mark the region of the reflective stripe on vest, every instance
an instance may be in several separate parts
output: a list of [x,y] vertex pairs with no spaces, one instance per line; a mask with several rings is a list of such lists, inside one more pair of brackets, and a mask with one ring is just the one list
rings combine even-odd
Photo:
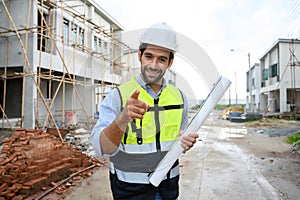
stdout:
[[[129,183],[136,183],[149,184],[149,173],[142,173],[134,172],[136,173],[129,172],[125,172],[114,168],[113,163],[111,163],[110,170],[111,173],[116,174],[119,180],[122,181]],[[177,164],[177,166],[171,169],[170,172],[170,178],[173,178],[179,175],[179,167]],[[168,177],[166,176],[165,175],[164,180]]]
[[[182,117],[183,109],[183,98],[181,92],[174,86],[167,84],[166,88],[164,88],[158,100],[154,100],[136,81],[135,78],[130,81],[120,86],[119,89],[122,101],[122,109],[129,98],[138,88],[140,90],[139,99],[150,105],[150,109],[145,114],[142,120],[137,119],[133,120],[131,124],[128,125],[126,132],[123,137],[121,146],[118,153],[110,159],[114,164],[114,167],[123,171],[131,172],[135,171],[138,172],[150,172],[154,170],[158,163],[169,149],[172,143],[178,139]],[[152,148],[143,148],[146,146]],[[140,162],[145,164],[136,164]],[[134,168],[134,170],[129,169]]]

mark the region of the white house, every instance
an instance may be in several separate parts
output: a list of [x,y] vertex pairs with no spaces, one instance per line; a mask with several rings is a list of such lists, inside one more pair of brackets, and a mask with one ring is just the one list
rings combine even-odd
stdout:
[[294,39],[280,39],[271,46],[271,48],[260,58],[261,72],[260,105],[260,109],[264,111],[277,112],[300,112],[300,61],[299,63],[300,55],[300,40]]
[[[247,89],[246,98],[246,110],[249,112],[259,112],[260,110],[260,86],[261,82],[260,65],[257,63],[256,63],[251,67],[250,71],[250,77],[249,75],[249,70],[247,73],[247,81],[246,86],[247,84],[246,91]],[[251,92],[251,96],[250,94]]]

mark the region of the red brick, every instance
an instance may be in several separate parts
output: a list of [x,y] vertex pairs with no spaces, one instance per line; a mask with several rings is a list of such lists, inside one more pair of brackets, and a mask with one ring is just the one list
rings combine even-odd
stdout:
[[30,173],[31,172],[21,172],[19,175],[20,178],[25,180],[29,177]]
[[40,189],[44,184],[45,186],[46,180],[47,182],[47,177],[42,177],[44,176],[40,177],[39,177],[35,179],[29,181],[25,183],[24,182],[24,186],[27,186],[31,188],[32,189],[37,187],[40,186]]
[[1,180],[1,182],[5,183],[9,183],[13,180],[12,179],[11,175],[2,175]]
[[26,195],[27,196],[34,193],[31,193],[32,190],[31,189],[29,186],[23,186],[21,190],[20,189],[20,194]]
[[8,193],[3,196],[5,196],[9,198],[10,199],[11,199],[16,195],[13,193]]
[[27,167],[26,170],[26,171],[31,172],[37,171],[36,170],[40,167],[37,165],[31,165]]
[[9,183],[3,183],[0,187],[0,194],[5,190],[7,189],[9,185],[7,184]]
[[16,128],[16,131],[26,131],[26,129],[24,128]]
[[25,198],[21,195],[17,195],[19,196],[15,196],[12,200],[23,200]]
[[[55,182],[63,179],[67,177],[72,173],[90,164],[89,158],[66,143],[62,143],[48,134],[36,129],[28,130],[23,129],[15,132],[13,137],[5,142],[2,149],[5,153],[0,155],[0,163],[4,164],[0,167],[0,173],[5,175],[1,177],[2,186],[1,184],[0,186],[5,194],[10,195],[13,193],[17,194],[21,193],[25,199],[25,197],[38,191],[43,187],[46,187],[51,181]],[[3,181],[8,181],[6,185],[3,185]]]
[[41,166],[49,164],[49,160],[46,158],[42,159],[41,159],[33,161],[33,163],[31,164]]

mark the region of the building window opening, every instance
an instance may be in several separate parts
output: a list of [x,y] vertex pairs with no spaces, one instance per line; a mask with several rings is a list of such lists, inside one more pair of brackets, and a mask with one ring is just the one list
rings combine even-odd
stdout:
[[69,44],[69,20],[65,19],[64,20],[63,24],[64,34],[64,44],[67,45]]

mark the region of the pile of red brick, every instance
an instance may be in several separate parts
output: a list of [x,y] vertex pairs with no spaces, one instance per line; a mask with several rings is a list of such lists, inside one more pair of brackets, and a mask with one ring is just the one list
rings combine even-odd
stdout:
[[70,146],[65,143],[63,143],[56,138],[40,130],[35,130],[17,129],[11,138],[2,142],[2,147],[0,157],[0,199],[12,199],[17,196],[25,197],[40,191],[42,187],[48,186],[51,182],[55,182],[63,179],[69,176],[70,174],[80,170],[89,166],[92,164],[90,160],[86,155]]

